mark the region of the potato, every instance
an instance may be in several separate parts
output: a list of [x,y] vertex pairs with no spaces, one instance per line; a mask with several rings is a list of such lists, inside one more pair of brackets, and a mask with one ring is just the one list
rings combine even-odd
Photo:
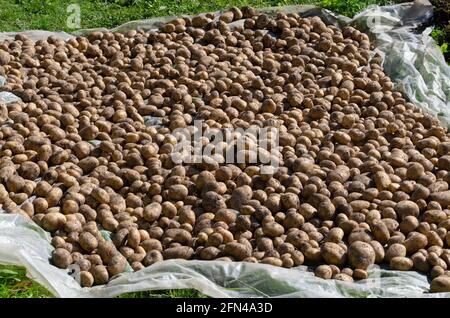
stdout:
[[63,195],[63,194],[62,190],[58,187],[54,187],[46,194],[46,198],[45,198],[47,202],[49,207],[53,207],[57,205],[62,197]]
[[160,217],[162,210],[162,208],[160,204],[156,202],[153,202],[145,207],[144,210],[143,215],[145,220],[149,222],[151,222],[155,221]]
[[330,229],[325,238],[325,239],[327,242],[338,243],[342,240],[344,236],[344,231],[340,228],[337,227]]
[[110,200],[109,194],[103,189],[99,187],[92,189],[91,195],[98,203],[103,204],[108,204]]
[[412,232],[408,238],[403,242],[403,244],[406,248],[407,253],[410,254],[415,252],[419,250],[420,249],[425,248],[428,244],[428,240],[426,236],[420,233],[416,232]]
[[427,257],[421,253],[419,252],[411,256],[411,258],[413,262],[414,269],[418,270],[418,271],[426,273],[430,271],[430,265],[428,264]]
[[390,259],[390,268],[395,270],[406,271],[410,270],[413,266],[413,262],[410,258],[397,256]]
[[353,282],[353,280],[352,276],[347,275],[347,274],[340,273],[333,276],[335,277],[332,277],[336,280],[347,282]]
[[6,181],[6,188],[11,192],[18,193],[25,185],[25,180],[21,177],[17,175],[11,175]]
[[81,159],[78,164],[85,174],[92,172],[99,164],[99,162],[97,158],[91,157],[87,157],[82,159]]
[[56,266],[63,269],[67,268],[71,263],[72,265],[73,260],[71,255],[70,252],[65,249],[61,248],[56,248],[52,253],[52,263]]
[[92,265],[90,261],[88,259],[84,258],[79,260],[75,264],[79,266],[80,271],[89,271]]
[[384,172],[380,171],[378,171],[374,174],[374,178],[375,184],[378,190],[381,191],[387,188],[391,183],[390,177]]
[[415,180],[420,178],[424,173],[425,172],[424,168],[421,164],[416,162],[413,162],[408,164],[406,175],[407,178]]
[[98,246],[97,251],[103,261],[103,262],[108,263],[110,262],[112,258],[118,254],[118,252],[114,244],[110,241],[102,241],[104,242],[99,242]]
[[95,236],[88,232],[84,232],[79,235],[79,243],[82,248],[87,252],[91,252],[97,248],[99,244],[97,239]]
[[385,258],[385,251],[382,245],[377,241],[371,241],[369,244],[371,245],[375,253],[375,263],[380,264],[378,263],[382,263]]
[[241,206],[245,205],[252,197],[253,192],[251,188],[247,185],[243,185],[243,186],[236,188],[233,192],[230,199],[230,204],[233,209],[239,210]]
[[141,234],[139,230],[135,228],[131,228],[129,231],[127,239],[127,245],[134,249],[137,249],[141,241]]
[[100,285],[108,283],[109,277],[108,271],[106,267],[102,265],[97,265],[93,267],[90,272],[94,278],[94,282],[96,285]]
[[366,270],[359,269],[355,269],[353,273],[353,278],[356,280],[361,280],[366,279],[368,278],[368,274]]
[[303,253],[306,260],[312,263],[318,263],[322,261],[322,254],[320,248],[310,247],[308,247],[303,250]]
[[264,234],[271,237],[277,237],[281,236],[284,232],[284,230],[283,226],[275,222],[265,222],[262,227],[263,231]]
[[0,50],[0,66],[6,65],[10,63],[11,59],[10,55],[9,53],[4,51],[5,50]]
[[51,231],[55,231],[61,228],[65,225],[66,221],[66,217],[62,214],[58,212],[49,212],[43,217],[41,226],[46,230]]
[[94,277],[90,272],[86,271],[81,271],[79,275],[80,275],[80,283],[82,287],[92,287],[94,283]]
[[163,261],[163,256],[161,253],[161,251],[155,250],[150,250],[146,255],[143,261],[145,266],[149,266],[155,263]]
[[385,257],[386,261],[390,262],[392,258],[397,257],[405,257],[407,253],[407,250],[405,246],[401,244],[397,243],[393,243],[395,244],[390,245],[386,251]]
[[217,248],[213,246],[208,246],[201,250],[200,254],[200,258],[203,260],[212,260],[217,258],[221,251]]
[[445,274],[445,270],[441,267],[437,265],[438,266],[433,266],[430,272],[430,276],[432,280],[433,279],[440,276]]
[[188,193],[188,191],[187,187],[181,184],[177,184],[170,186],[168,190],[168,194],[169,198],[175,201],[183,200],[187,197]]
[[333,275],[333,272],[330,266],[326,265],[321,265],[317,267],[316,268],[314,272],[315,276],[325,279],[331,279]]
[[325,242],[321,247],[321,253],[324,260],[327,264],[329,264],[339,266],[343,265],[346,261],[346,251],[343,247],[338,244],[330,242]]
[[112,241],[116,248],[119,248],[125,245],[126,245],[128,237],[129,231],[129,229],[127,228],[123,228],[117,231],[116,232],[112,238]]
[[370,244],[360,241],[356,241],[349,246],[348,251],[348,255],[347,253],[349,263],[356,269],[361,269],[365,270],[371,265],[375,263],[375,252]]
[[175,242],[179,243],[183,245],[189,245],[192,239],[192,235],[186,230],[182,229],[178,229],[174,228],[175,229],[168,229],[165,231],[164,238],[168,238],[172,239],[173,242]]
[[177,247],[174,247],[163,250],[162,254],[164,259],[164,260],[171,259],[189,259],[193,256],[194,252],[193,249],[187,246],[181,246]]
[[261,257],[260,262],[265,264],[269,264],[275,266],[282,266],[283,262],[280,258],[280,257],[279,253],[274,250],[270,251],[268,251]]
[[283,227],[286,229],[294,228],[298,228],[302,226],[305,222],[305,220],[303,216],[300,213],[292,211],[291,212],[287,212],[285,217],[283,221]]
[[207,191],[202,197],[202,207],[208,212],[215,213],[222,209],[226,209],[227,207],[224,200],[223,199],[220,195],[212,191]]
[[24,178],[30,180],[35,180],[39,177],[40,173],[40,168],[36,163],[29,161],[25,161],[27,162],[22,163],[19,168],[18,171],[19,175]]
[[148,252],[152,250],[157,250],[161,252],[163,250],[161,242],[159,240],[151,238],[148,239],[143,241],[142,241],[140,246],[143,247],[146,252]]
[[353,242],[360,241],[368,243],[371,241],[372,241],[372,236],[371,232],[366,229],[360,228],[358,229],[354,229],[348,236],[348,241],[351,245]]
[[341,273],[347,275],[351,277],[353,276],[353,272],[354,272],[351,268],[345,267],[347,268],[343,268],[340,272]]
[[319,216],[322,220],[331,220],[335,212],[335,208],[333,204],[328,200],[324,200],[324,201],[320,203],[317,207],[317,212]]
[[225,244],[224,253],[231,256],[237,260],[241,260],[243,259],[251,256],[251,249],[247,246],[243,244],[235,242]]
[[430,194],[430,200],[438,202],[441,206],[446,206],[450,205],[450,190],[446,190],[448,191],[437,192]]
[[431,281],[430,290],[431,293],[438,293],[449,292],[450,290],[450,277],[448,276],[440,276],[435,278]]
[[112,277],[123,272],[124,272],[125,269],[127,265],[127,260],[122,256],[123,255],[117,254],[110,259],[108,263],[107,269],[110,276],[111,277]]
[[303,264],[305,259],[303,253],[301,251],[295,250],[294,251],[290,253],[291,257],[294,262],[295,267],[296,266],[299,266]]
[[376,240],[382,244],[384,244],[389,240],[390,236],[389,230],[385,224],[386,223],[380,222],[376,222],[378,223],[373,224],[371,228],[371,230]]
[[293,193],[286,193],[282,195],[281,196],[281,200],[282,204],[285,209],[295,208],[296,209],[299,207],[300,203],[299,196]]
[[419,225],[419,222],[415,216],[410,215],[405,217],[400,224],[400,230],[403,232],[401,233],[407,234],[417,229]]
[[407,200],[405,201],[401,201],[397,203],[395,207],[394,206],[395,211],[400,218],[403,219],[407,216],[412,216],[417,217],[419,214],[419,208],[417,204],[411,201]]

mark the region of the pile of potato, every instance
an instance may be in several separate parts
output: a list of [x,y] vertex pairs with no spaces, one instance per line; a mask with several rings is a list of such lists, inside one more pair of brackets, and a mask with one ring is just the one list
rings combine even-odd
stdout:
[[[156,31],[133,30],[126,33],[96,32],[64,42],[54,37],[34,42],[22,35],[0,43],[0,72],[7,80],[1,90],[15,93],[22,101],[0,106],[0,203],[7,212],[19,214],[31,219],[52,234],[54,248],[52,263],[63,269],[74,263],[79,265],[81,286],[104,284],[130,267],[136,271],[166,259],[192,259],[255,262],[288,268],[304,264],[315,267],[315,276],[349,281],[367,278],[367,268],[374,264],[385,264],[398,271],[416,270],[431,275],[431,292],[450,291],[450,139],[446,129],[433,117],[422,112],[393,89],[393,84],[381,67],[381,57],[373,52],[367,35],[351,27],[340,28],[326,24],[318,17],[302,18],[296,14],[279,13],[273,17],[246,7],[230,9],[217,18],[210,14],[173,20]],[[175,143],[172,131],[192,125],[194,119],[202,119],[205,126],[215,128],[276,127],[279,132],[281,167],[272,174],[262,174],[258,164],[221,164],[206,160],[202,163],[175,165],[170,155]],[[146,115],[159,118],[161,126],[146,125]],[[111,241],[104,238],[100,230],[111,231]]]

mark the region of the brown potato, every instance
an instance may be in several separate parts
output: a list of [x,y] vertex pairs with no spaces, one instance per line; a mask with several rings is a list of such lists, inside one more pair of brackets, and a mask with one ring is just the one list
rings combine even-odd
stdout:
[[241,260],[250,256],[251,254],[251,249],[247,246],[243,244],[235,242],[232,242],[225,245],[224,252],[228,255],[229,255],[238,260]]
[[70,252],[65,249],[61,248],[58,248],[53,251],[52,256],[52,263],[56,266],[63,269],[67,268],[71,263],[72,265],[73,260],[71,255]]
[[109,276],[108,271],[106,267],[102,265],[97,265],[93,267],[90,272],[94,278],[94,283],[98,285],[106,284],[108,282],[109,278]]
[[428,244],[428,240],[426,236],[420,233],[414,232],[410,234],[410,235],[403,243],[403,244],[406,248],[407,253],[410,254],[415,252],[426,247]]
[[395,270],[406,271],[410,270],[413,266],[413,262],[410,258],[397,256],[398,257],[395,257],[391,258],[390,263],[390,268]]
[[161,204],[154,202],[144,208],[144,212],[143,215],[145,220],[151,222],[152,222],[158,219],[161,214],[162,210]]
[[145,266],[149,266],[155,263],[163,261],[163,256],[161,253],[161,251],[155,250],[150,250],[146,255],[143,261]]
[[395,244],[390,245],[386,251],[386,255],[385,256],[386,261],[390,262],[392,258],[397,257],[405,257],[407,253],[407,250],[405,246],[401,244],[397,243],[393,243]]
[[330,266],[326,265],[321,265],[317,267],[316,268],[314,272],[315,276],[325,279],[331,279],[333,275],[333,272]]
[[88,232],[84,232],[79,235],[79,243],[82,248],[87,252],[91,252],[97,248],[99,243],[98,242],[97,238],[95,236]]
[[177,247],[174,247],[166,249],[162,252],[162,253],[164,260],[171,259],[189,259],[193,256],[194,252],[193,249],[187,246],[181,246]]
[[349,246],[348,251],[348,258],[349,262],[354,268],[358,269],[362,269],[364,270],[371,265],[375,263],[375,252],[370,244],[360,241],[356,241]]
[[125,269],[127,265],[127,260],[122,255],[118,254],[118,255],[113,256],[108,263],[107,269],[110,276],[111,277],[112,277],[123,272],[124,272]]
[[439,276],[432,280],[430,287],[430,292],[434,293],[449,292],[450,290],[450,277],[448,276]]
[[110,262],[112,258],[118,254],[118,252],[114,244],[110,241],[102,241],[104,242],[99,242],[97,251],[103,261],[103,262],[108,263]]
[[82,287],[92,287],[94,283],[94,277],[90,272],[86,271],[81,271],[79,275],[80,275],[80,283]]
[[330,242],[326,242],[321,246],[321,250],[322,256],[325,262],[332,265],[341,266],[346,262],[346,251],[343,247],[338,244]]

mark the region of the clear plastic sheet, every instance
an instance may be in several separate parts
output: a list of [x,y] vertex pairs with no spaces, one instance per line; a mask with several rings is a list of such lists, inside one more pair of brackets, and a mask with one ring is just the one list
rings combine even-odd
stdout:
[[[88,288],[81,288],[74,278],[69,275],[69,270],[59,269],[49,264],[49,258],[53,249],[50,243],[50,235],[35,224],[20,216],[3,213],[0,209],[0,263],[25,266],[30,277],[45,287],[57,297],[113,297],[124,293],[149,290],[192,288],[212,297],[419,297],[450,297],[450,293],[428,294],[429,282],[426,276],[415,272],[400,272],[383,269],[376,266],[370,269],[368,279],[352,283],[316,278],[305,266],[289,269],[280,268],[269,265],[231,262],[170,260],[155,264],[138,272],[121,274],[111,280],[107,285]],[[429,35],[429,29],[423,34],[413,34],[414,29],[430,17],[432,9],[428,1],[417,1],[413,4],[409,3],[385,7],[372,7],[360,13],[352,20],[312,6],[290,6],[264,9],[268,12],[298,12],[305,16],[319,15],[328,22],[342,26],[350,24],[370,34],[378,51],[384,55],[384,69],[409,99],[425,110],[440,117],[445,123],[450,124],[450,92],[449,87],[450,69],[439,50]],[[153,29],[171,18],[157,18],[149,20],[130,22],[113,30],[122,32],[135,28]],[[51,33],[39,31],[26,31],[35,40],[46,37]],[[0,98],[0,102],[11,102],[12,96],[3,94]],[[6,37],[13,38],[15,33],[0,33],[0,41]],[[60,32],[51,34],[66,39],[72,35]],[[84,34],[90,30],[78,31],[75,35]]]

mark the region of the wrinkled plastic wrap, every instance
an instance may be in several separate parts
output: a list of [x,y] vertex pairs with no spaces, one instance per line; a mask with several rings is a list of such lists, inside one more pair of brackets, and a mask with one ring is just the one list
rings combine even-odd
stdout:
[[[49,264],[49,260],[53,248],[50,243],[50,235],[34,223],[19,216],[0,212],[0,263],[25,266],[30,277],[45,287],[57,297],[113,297],[124,293],[151,290],[192,288],[212,297],[413,297],[450,297],[450,293],[428,294],[429,282],[426,276],[415,272],[401,272],[383,269],[376,266],[369,270],[369,279],[351,283],[333,280],[325,280],[318,278],[304,266],[288,269],[262,264],[214,261],[202,261],[170,260],[154,264],[138,272],[121,274],[111,280],[107,285],[83,289],[69,273],[70,270],[59,269]],[[439,116],[444,123],[450,124],[450,91],[449,86],[450,70],[438,48],[429,36],[429,30],[421,34],[412,33],[419,25],[428,20],[432,13],[432,8],[428,1],[417,1],[413,3],[383,7],[373,7],[358,14],[353,20],[312,6],[290,6],[265,9],[268,13],[277,11],[298,12],[305,16],[318,15],[330,23],[342,26],[351,24],[370,35],[376,48],[384,57],[384,67],[386,72],[410,100],[426,111]],[[157,18],[149,20],[129,22],[112,30],[122,32],[135,28],[154,29],[170,18]],[[35,40],[46,37],[51,33],[38,31],[25,32]],[[8,93],[0,93],[0,102],[13,102],[16,97]],[[61,32],[51,34],[66,39],[73,35]],[[14,33],[0,33],[0,41],[7,37],[14,37]],[[90,30],[78,31],[75,35],[84,34]],[[0,75],[0,87],[4,80]]]

